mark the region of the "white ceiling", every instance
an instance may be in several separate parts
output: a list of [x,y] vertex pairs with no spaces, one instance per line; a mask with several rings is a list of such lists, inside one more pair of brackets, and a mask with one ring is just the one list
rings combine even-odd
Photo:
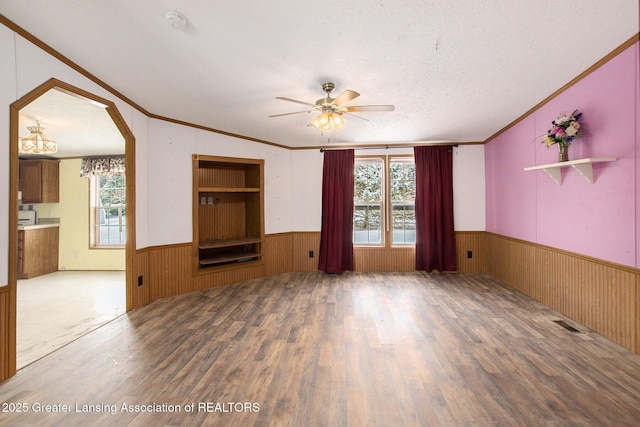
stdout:
[[[0,0],[0,13],[142,107],[150,113],[292,147],[326,145],[329,136],[332,143],[347,144],[440,141],[484,141],[640,31],[638,0],[584,0],[577,2],[550,0],[358,0],[344,1],[272,0],[268,1],[154,0]],[[268,115],[305,110],[304,106],[275,99],[278,95],[313,103],[324,95],[320,85],[329,80],[336,84],[335,96],[347,88],[362,94],[349,105],[394,104],[394,112],[362,113],[369,121],[348,117],[344,129],[324,135],[307,125],[312,115],[302,114],[273,118]],[[165,12],[173,8],[189,19],[185,30],[174,30],[165,20]]]
[[[28,127],[40,124],[43,134],[57,143],[58,152],[47,157],[69,158],[74,157],[125,154],[125,140],[109,115],[104,108],[88,101],[54,89],[51,89],[19,111],[19,137],[27,137],[30,133]],[[22,154],[21,157],[30,157]]]

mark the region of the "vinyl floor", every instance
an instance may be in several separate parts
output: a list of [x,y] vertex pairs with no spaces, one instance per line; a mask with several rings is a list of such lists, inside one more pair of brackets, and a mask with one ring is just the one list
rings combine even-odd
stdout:
[[[516,291],[482,275],[406,273],[392,273],[328,275],[314,272],[284,274],[155,301],[116,319],[19,371],[16,376],[0,384],[0,425],[85,426],[609,426],[640,426],[640,356],[567,319],[549,308]],[[560,319],[578,330],[573,333],[555,322]]]

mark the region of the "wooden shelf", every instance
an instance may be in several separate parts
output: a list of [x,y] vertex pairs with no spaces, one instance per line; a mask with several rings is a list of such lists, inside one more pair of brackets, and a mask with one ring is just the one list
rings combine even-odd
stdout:
[[237,268],[249,268],[261,262],[264,239],[264,159],[246,159],[193,154],[193,258],[194,274],[211,274]]
[[208,258],[200,259],[200,265],[206,266],[207,265],[213,265],[236,261],[245,260],[249,261],[261,257],[262,253],[252,252],[229,252],[224,255]]
[[542,170],[548,174],[559,186],[562,182],[561,169],[567,167],[572,167],[580,173],[589,183],[593,183],[593,172],[592,165],[595,163],[610,162],[618,160],[614,157],[604,157],[602,158],[588,158],[576,160],[549,164],[529,167],[524,168],[525,171]]
[[223,248],[237,246],[242,246],[256,243],[260,243],[263,241],[258,237],[246,237],[248,238],[230,239],[216,240],[208,241],[204,241],[199,243],[199,249],[206,249]]
[[234,188],[220,187],[199,187],[198,190],[201,193],[260,193],[260,188],[252,188],[238,187]]

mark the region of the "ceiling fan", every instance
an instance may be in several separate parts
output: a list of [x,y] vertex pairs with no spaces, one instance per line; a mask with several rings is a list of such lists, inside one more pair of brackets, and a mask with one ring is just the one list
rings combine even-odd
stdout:
[[396,108],[392,105],[368,105],[352,106],[344,105],[361,95],[353,90],[346,90],[335,98],[330,97],[331,92],[335,89],[335,84],[331,82],[322,84],[322,88],[327,97],[318,99],[314,104],[285,97],[276,97],[276,99],[292,102],[308,106],[313,108],[302,111],[272,115],[268,117],[277,117],[305,113],[310,113],[316,111],[320,113],[308,125],[323,131],[328,131],[332,129],[340,129],[344,124],[343,113],[352,116],[368,121],[366,118],[353,114],[353,112],[373,112],[392,111]]

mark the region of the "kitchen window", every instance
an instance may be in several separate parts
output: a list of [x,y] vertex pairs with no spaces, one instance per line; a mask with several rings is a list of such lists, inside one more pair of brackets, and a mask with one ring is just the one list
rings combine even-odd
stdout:
[[90,235],[90,246],[93,248],[124,248],[126,241],[126,182],[124,174],[119,176],[92,176],[90,179],[90,226],[91,230]]

